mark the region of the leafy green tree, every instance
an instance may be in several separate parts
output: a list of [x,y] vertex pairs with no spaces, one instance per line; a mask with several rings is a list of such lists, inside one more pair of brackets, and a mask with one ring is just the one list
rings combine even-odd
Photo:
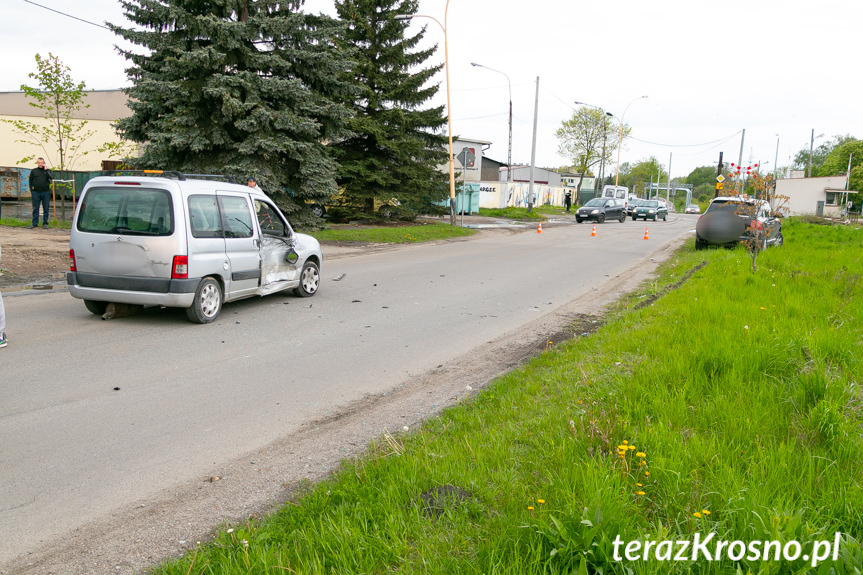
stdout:
[[849,157],[851,158],[851,169],[849,190],[853,190],[858,192],[863,191],[863,140],[848,140],[834,148],[829,154],[819,169],[819,174],[825,176],[832,176],[844,174],[848,171]]
[[406,23],[394,19],[397,14],[412,15],[418,10],[417,0],[345,0],[336,2],[336,10],[346,25],[340,35],[340,45],[356,48],[353,57],[356,64],[343,75],[356,89],[356,96],[348,103],[355,113],[348,125],[353,135],[332,143],[334,154],[340,165],[338,181],[348,202],[360,206],[369,213],[375,210],[375,201],[387,201],[395,197],[404,205],[422,207],[447,198],[448,175],[438,168],[448,161],[447,138],[440,133],[446,122],[443,106],[422,108],[438,92],[439,84],[428,84],[444,64],[422,67],[437,49],[414,50],[425,35],[426,27],[412,37],[406,37]]
[[[604,112],[600,109],[591,107],[581,107],[575,111],[570,119],[563,122],[561,127],[555,132],[558,142],[558,150],[561,155],[571,160],[574,170],[581,174],[576,190],[580,192],[584,175],[604,160],[606,166],[613,161],[613,152],[617,150],[619,135],[619,126]],[[631,133],[631,128],[624,124],[622,128],[622,136],[624,140]]]
[[[829,155],[835,148],[855,139],[849,135],[835,135],[832,139],[823,143],[812,149],[812,177],[824,176],[830,174],[822,174],[820,170]],[[792,169],[808,171],[810,156],[810,147],[806,146],[796,153],[792,162]]]
[[[2,120],[13,125],[15,131],[25,137],[17,142],[37,145],[42,148],[48,165],[59,171],[72,169],[76,160],[89,152],[81,147],[94,132],[86,129],[88,121],[72,118],[90,106],[84,103],[86,94],[84,81],[75,83],[70,74],[70,68],[64,65],[57,57],[50,53],[47,58],[42,58],[37,52],[35,56],[37,71],[28,75],[38,82],[38,87],[22,85],[21,89],[30,100],[29,105],[39,110],[39,115],[48,122],[38,123],[22,120]],[[17,162],[23,164],[33,161],[37,154],[30,154]]]
[[658,177],[661,182],[667,181],[667,173],[663,170],[662,166],[656,158],[652,156],[650,158],[639,161],[635,164],[623,163],[621,169],[619,180],[619,185],[628,187],[633,194],[642,197],[646,197],[651,181],[656,182]]
[[685,179],[684,183],[693,185],[694,189],[704,184],[715,184],[717,175],[717,168],[714,166],[702,166],[694,169]]
[[338,192],[335,163],[326,144],[347,136],[346,124],[351,112],[341,103],[350,98],[351,88],[341,77],[350,66],[349,53],[334,46],[341,24],[327,16],[302,13],[302,0],[120,0],[127,18],[140,28],[131,30],[110,24],[111,30],[130,42],[144,48],[143,53],[119,50],[133,64],[126,71],[134,86],[128,90],[132,115],[117,122],[117,131],[126,139],[143,144],[143,155],[135,161],[136,167],[169,169],[201,173],[221,173],[241,181],[253,175],[263,189],[299,224],[314,221],[306,202],[320,201]]

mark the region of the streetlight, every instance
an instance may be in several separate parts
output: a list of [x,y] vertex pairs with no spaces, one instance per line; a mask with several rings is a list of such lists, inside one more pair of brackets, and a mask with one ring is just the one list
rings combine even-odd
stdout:
[[395,20],[408,20],[419,17],[428,18],[436,22],[443,29],[445,44],[445,60],[447,99],[448,130],[449,152],[449,172],[450,194],[450,203],[451,225],[455,225],[455,193],[454,162],[452,136],[452,121],[450,91],[448,55],[447,28],[446,29],[447,21],[449,0],[446,0],[444,22],[443,24],[437,19],[432,16],[415,14],[413,15],[396,15]]
[[[604,163],[606,152],[607,131],[603,125],[603,147],[601,159],[599,184],[601,186],[604,180]],[[573,102],[577,105],[582,105],[594,108],[604,112],[606,116],[617,119],[610,112],[606,112],[603,108],[590,104],[582,102],[577,101]],[[595,191],[596,194],[596,188]]]
[[773,179],[775,184],[777,178],[778,160],[779,141],[780,139],[779,134],[775,134],[777,138],[776,150],[775,154],[774,167],[774,175]]
[[[619,135],[618,150],[616,171],[615,186],[617,186],[619,181],[620,153],[622,141],[622,135],[623,119],[627,110],[630,105],[639,99],[644,99],[649,96],[645,95],[631,101],[626,107],[624,111],[619,120],[620,126],[619,131]],[[669,176],[670,179],[670,173]]]
[[509,89],[509,132],[508,155],[508,160],[507,164],[508,168],[507,177],[507,183],[509,184],[511,180],[511,162],[512,140],[512,108],[511,85],[509,76],[505,73],[477,63],[471,63],[471,66],[485,68],[495,72],[503,74],[507,78]]

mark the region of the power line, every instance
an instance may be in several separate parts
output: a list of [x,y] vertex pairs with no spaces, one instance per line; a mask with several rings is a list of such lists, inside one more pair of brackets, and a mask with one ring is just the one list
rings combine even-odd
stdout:
[[572,105],[572,103],[568,102],[565,101],[549,90],[543,86],[542,90],[553,96],[555,98],[573,110],[575,110],[575,109]]
[[720,139],[704,143],[696,144],[665,144],[647,141],[629,136],[627,139],[658,146],[671,147],[698,147],[724,143],[734,137],[741,133],[741,130],[731,135]]
[[25,2],[33,5],[56,13],[91,25],[105,29],[110,31],[110,28],[75,16],[70,15],[60,11],[37,3],[30,0],[22,0]]
[[[502,85],[498,86],[493,86],[470,88],[463,88],[459,89],[453,88],[449,91],[454,92],[463,92],[476,91],[497,90],[505,88],[508,88],[508,85]],[[523,82],[521,83],[511,84],[516,87],[531,84],[534,82]]]
[[505,116],[508,114],[506,113],[499,113],[501,114],[496,114],[481,116],[472,117],[458,118],[454,118],[454,121],[465,121],[481,119],[496,117]]

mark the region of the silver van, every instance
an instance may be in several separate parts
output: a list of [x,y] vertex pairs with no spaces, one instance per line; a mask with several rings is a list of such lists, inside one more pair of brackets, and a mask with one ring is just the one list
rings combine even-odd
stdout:
[[322,255],[319,242],[311,236],[294,232],[287,220],[273,202],[258,189],[199,176],[188,176],[174,172],[122,172],[116,176],[102,176],[90,179],[83,190],[75,213],[70,239],[70,270],[67,274],[67,285],[72,296],[83,299],[88,310],[95,314],[103,315],[109,303],[185,308],[189,320],[198,323],[210,323],[218,317],[224,302],[288,290],[301,297],[313,296],[319,288]]

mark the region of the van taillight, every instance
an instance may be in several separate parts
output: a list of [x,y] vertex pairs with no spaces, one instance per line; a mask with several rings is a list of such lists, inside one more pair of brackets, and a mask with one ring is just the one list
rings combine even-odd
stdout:
[[188,279],[188,256],[182,256],[178,255],[173,258],[171,279]]
[[70,249],[69,253],[70,261],[70,271],[74,272],[77,271],[74,250]]

